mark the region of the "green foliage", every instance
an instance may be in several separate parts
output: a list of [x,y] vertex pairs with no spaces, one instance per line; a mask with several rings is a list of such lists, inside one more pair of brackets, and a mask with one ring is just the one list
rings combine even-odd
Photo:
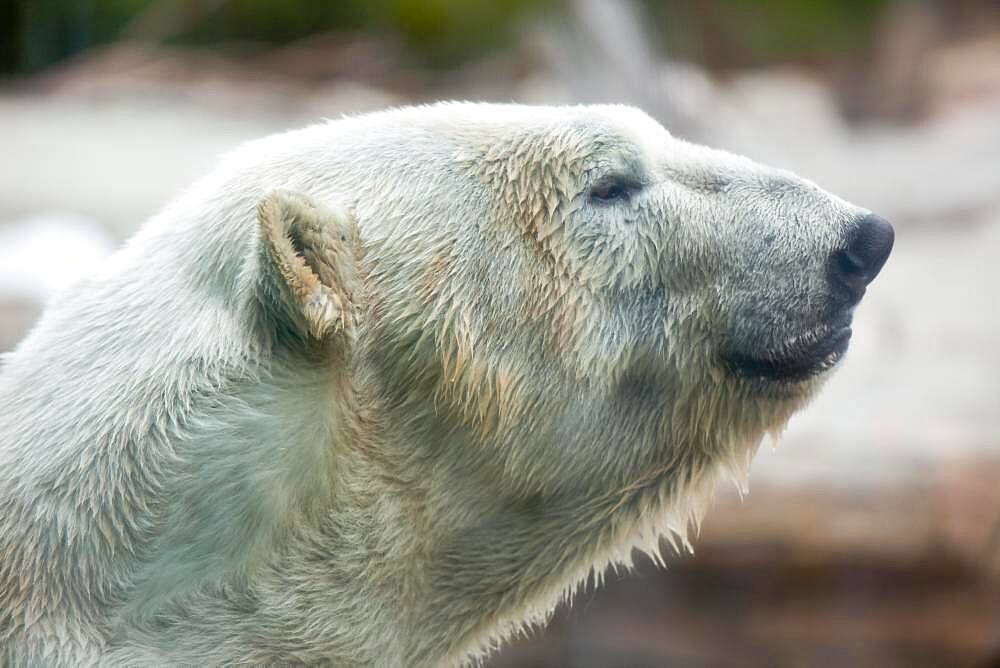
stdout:
[[840,0],[774,0],[764,3],[747,0],[722,0],[719,5],[733,14],[733,23],[742,26],[745,43],[752,51],[763,54],[771,52],[781,55],[845,49],[863,42],[880,11],[888,4],[887,0],[854,0],[847,2]]
[[822,58],[855,50],[869,44],[876,20],[893,0],[710,0],[644,0],[645,6],[671,52],[718,66],[750,65],[776,61]]
[[210,44],[231,41],[273,43],[284,43],[325,31],[357,31],[397,36],[411,57],[423,65],[448,66],[509,43],[527,13],[555,5],[558,0],[157,0],[22,0],[23,18],[19,27],[9,26],[0,30],[20,29],[24,49],[21,66],[30,72],[88,47],[113,40],[136,19],[146,18],[146,24],[169,24],[166,36],[173,43]]
[[499,2],[495,0],[391,0],[386,23],[396,26],[411,46],[434,62],[441,64],[457,61],[470,54],[500,46],[510,40],[521,19],[529,13],[550,7],[556,3],[546,0],[507,0]]
[[20,57],[15,64],[20,70],[35,71],[95,44],[105,42],[115,38],[131,17],[149,4],[149,0],[14,0],[19,9],[17,21],[10,25],[0,26],[0,39],[20,44]]
[[[516,41],[516,30],[536,13],[566,14],[565,0],[14,0],[15,16],[0,24],[0,43],[17,46],[20,56],[5,56],[6,68],[35,71],[86,48],[114,40],[127,28],[131,35],[185,44],[217,44],[221,42],[280,44],[327,31],[358,32],[392,36],[404,46],[404,54],[420,65],[446,68]],[[830,56],[868,44],[875,20],[890,0],[642,0],[648,16],[647,24],[654,36],[660,36],[671,53],[721,67]]]
[[507,43],[526,13],[554,3],[550,0],[366,0],[320,2],[313,0],[233,0],[222,5],[209,22],[205,21],[181,37],[188,40],[206,41],[233,40],[261,40],[271,42],[285,42],[324,30],[358,30],[398,36],[410,54],[425,64],[449,65]]

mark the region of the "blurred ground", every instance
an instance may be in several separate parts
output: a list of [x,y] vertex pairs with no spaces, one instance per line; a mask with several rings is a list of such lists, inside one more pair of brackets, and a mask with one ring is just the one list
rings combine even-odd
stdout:
[[434,73],[397,68],[391,44],[371,38],[334,35],[294,42],[248,60],[195,49],[121,43],[85,54],[0,91],[0,351],[13,348],[54,290],[90,270],[148,217],[243,140],[346,113],[443,98],[531,102],[624,101],[641,105],[679,133],[792,170],[890,219],[898,231],[895,252],[858,311],[851,355],[820,398],[793,421],[775,452],[766,444],[755,461],[749,497],[740,502],[733,489],[722,489],[695,545],[697,555],[672,558],[665,573],[643,562],[634,576],[609,577],[607,587],[579,596],[573,611],[561,611],[549,630],[504,649],[490,666],[802,665],[823,666],[1000,665],[1000,311],[996,295],[1000,282],[1000,32],[985,30],[959,41],[934,36],[921,12],[906,10],[885,30],[884,52],[865,77],[829,77],[800,66],[771,66],[712,75],[697,66],[665,61],[643,38],[640,18],[595,0],[580,0],[573,24],[528,31],[514,50]]

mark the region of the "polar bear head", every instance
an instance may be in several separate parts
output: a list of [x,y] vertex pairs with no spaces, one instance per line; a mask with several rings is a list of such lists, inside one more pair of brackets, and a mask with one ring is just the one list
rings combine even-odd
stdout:
[[790,173],[677,139],[643,112],[625,106],[538,107],[450,104],[387,112],[329,124],[319,147],[308,137],[318,172],[291,186],[344,204],[357,218],[364,274],[357,341],[370,380],[422,439],[486,444],[455,456],[491,470],[513,493],[555,493],[620,489],[661,471],[693,479],[719,464],[741,464],[765,432],[778,429],[816,391],[847,349],[852,311],[891,250],[893,229],[879,218]]

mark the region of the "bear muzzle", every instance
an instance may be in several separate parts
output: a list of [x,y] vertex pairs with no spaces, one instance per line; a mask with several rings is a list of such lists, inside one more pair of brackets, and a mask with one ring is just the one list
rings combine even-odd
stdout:
[[[891,252],[894,241],[894,230],[888,222],[874,214],[867,214],[859,219],[849,230],[842,246],[831,253],[827,263],[826,279],[829,291],[827,314],[818,325],[762,346],[738,346],[722,356],[724,363],[735,375],[745,378],[774,382],[796,383],[811,379],[835,367],[846,352],[852,335],[851,324],[854,309],[865,294],[867,287],[881,271]],[[743,341],[770,338],[758,332],[758,337],[745,337]]]

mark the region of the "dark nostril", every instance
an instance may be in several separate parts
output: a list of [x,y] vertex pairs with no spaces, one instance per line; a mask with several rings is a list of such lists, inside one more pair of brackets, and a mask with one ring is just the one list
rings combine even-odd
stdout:
[[884,265],[891,251],[894,240],[894,230],[886,220],[874,214],[869,214],[860,220],[851,233],[845,247],[834,254],[833,270],[838,279],[852,290],[860,291],[875,278]]

